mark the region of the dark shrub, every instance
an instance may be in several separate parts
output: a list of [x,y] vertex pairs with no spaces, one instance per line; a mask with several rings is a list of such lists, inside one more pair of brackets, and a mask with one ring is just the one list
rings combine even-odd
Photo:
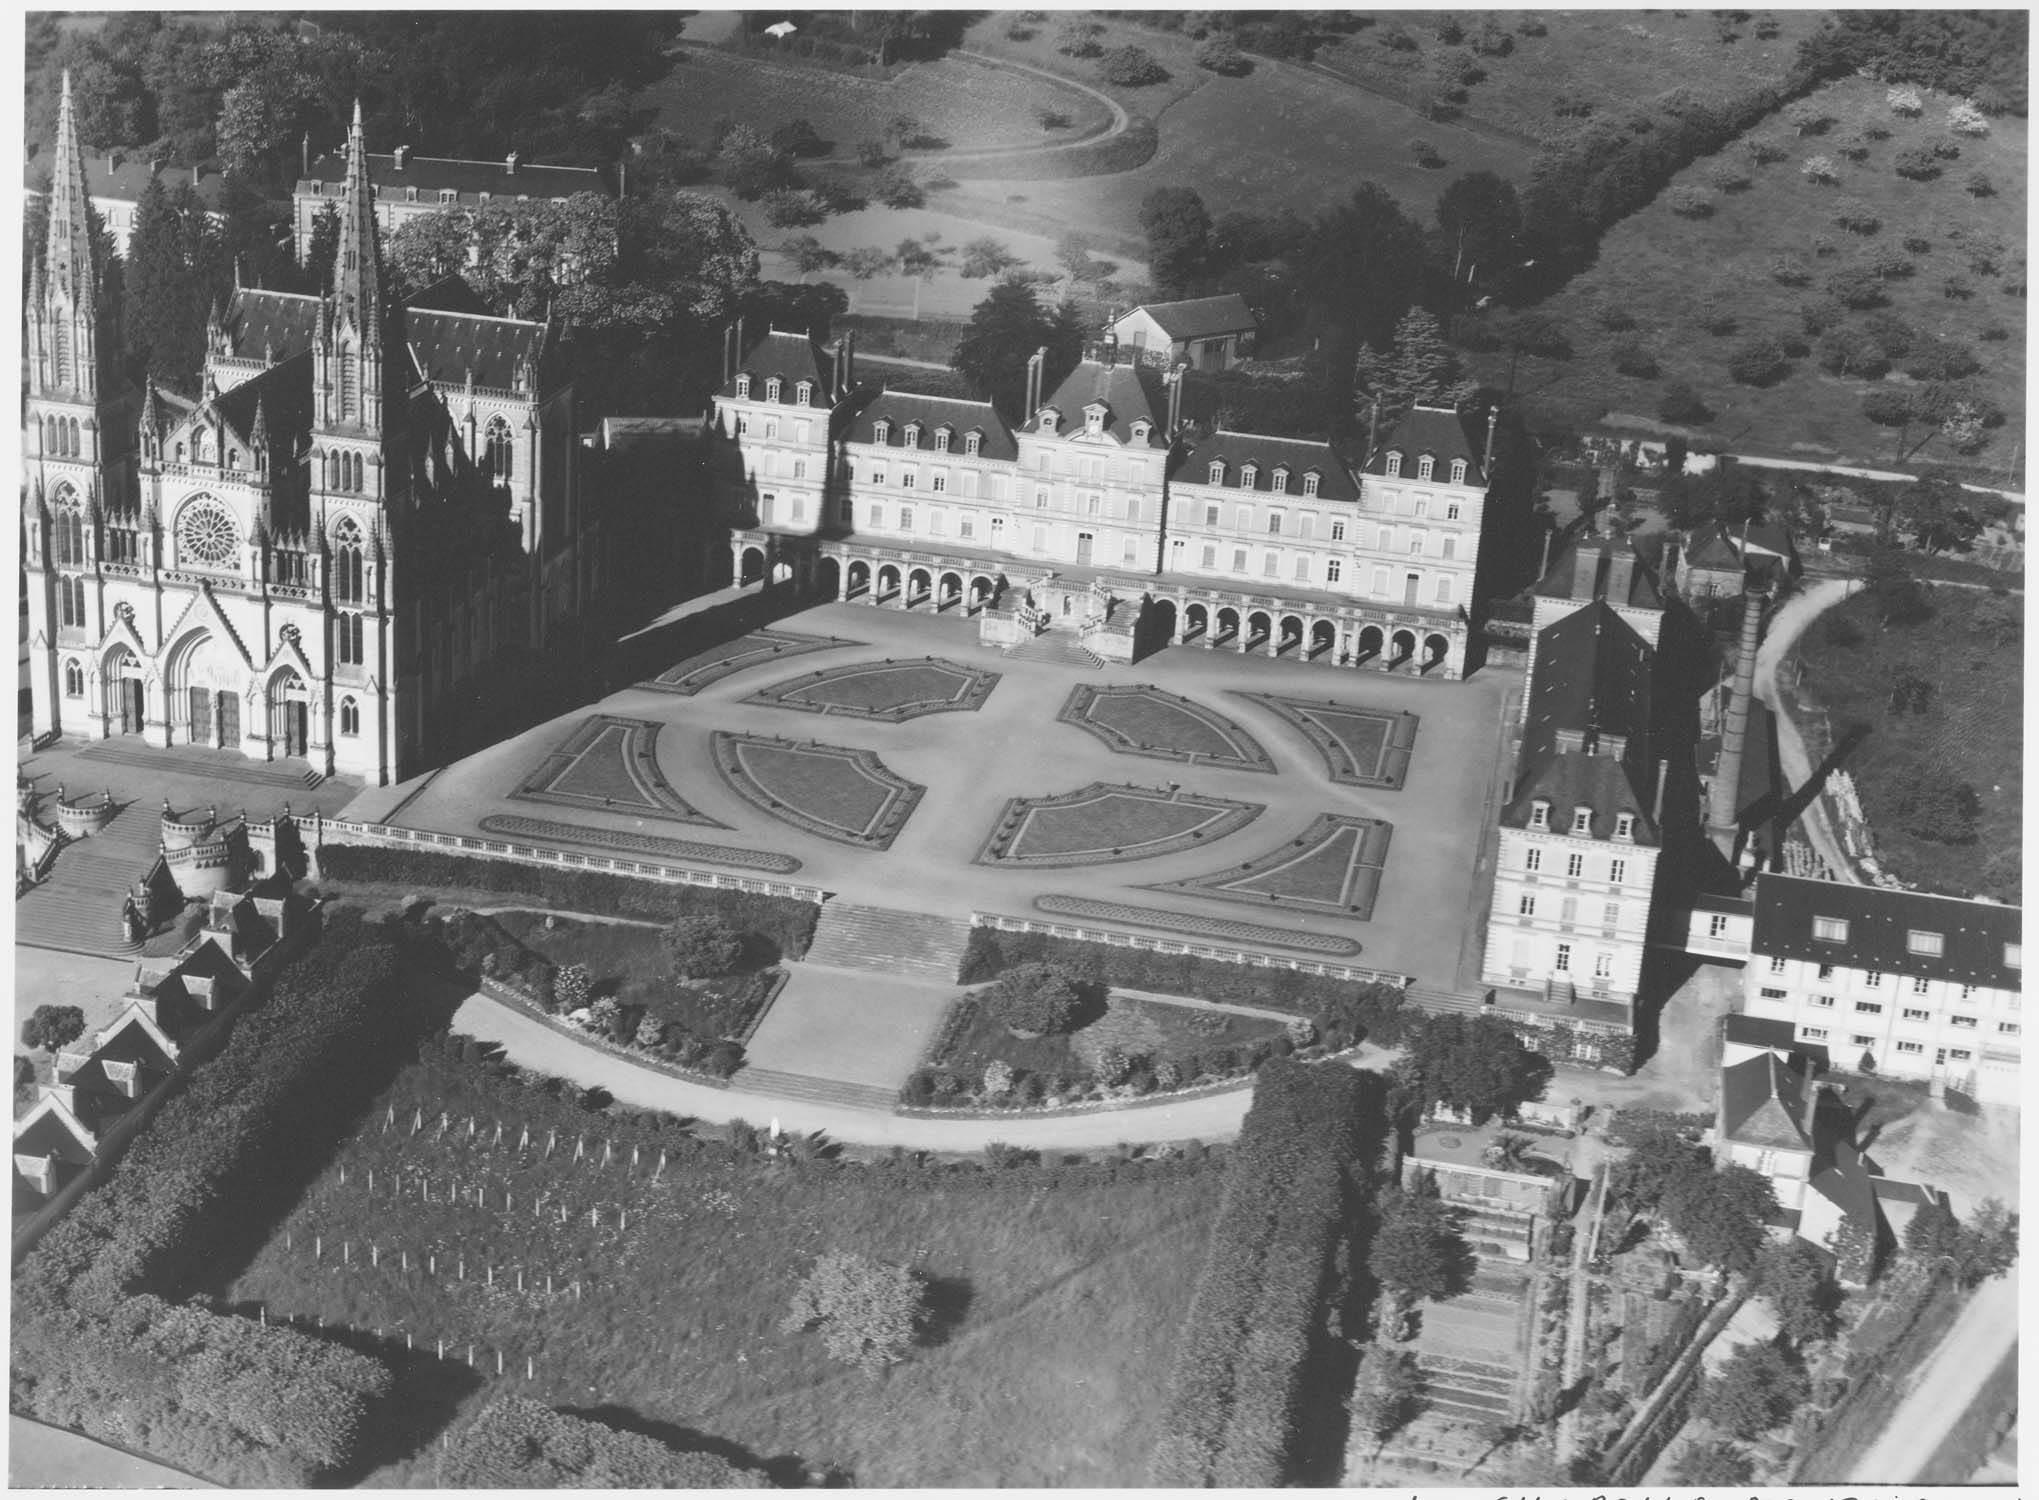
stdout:
[[1082,998],[1077,984],[1069,973],[1050,964],[1033,963],[1009,970],[982,996],[989,1013],[1015,1032],[1030,1034],[1060,1033],[1068,1030],[1075,1019]]
[[1126,45],[1106,51],[1100,62],[1100,73],[1106,82],[1121,87],[1141,87],[1160,83],[1168,79],[1169,73],[1150,52],[1138,46]]
[[1739,383],[1762,387],[1774,384],[1789,373],[1789,365],[1779,340],[1767,337],[1757,337],[1745,341],[1736,347],[1729,361],[1729,374]]
[[1678,383],[1668,388],[1659,403],[1658,414],[1661,420],[1678,424],[1701,424],[1711,421],[1714,414],[1689,385]]

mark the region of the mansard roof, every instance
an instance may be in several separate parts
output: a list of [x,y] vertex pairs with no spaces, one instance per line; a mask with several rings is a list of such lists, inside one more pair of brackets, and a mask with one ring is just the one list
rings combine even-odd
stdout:
[[[1057,410],[1064,425],[1056,435],[1083,431],[1086,407],[1101,403],[1106,409],[1104,432],[1124,445],[1133,446],[1132,426],[1142,420],[1149,425],[1143,447],[1164,451],[1171,445],[1163,427],[1168,398],[1160,371],[1130,362],[1107,363],[1085,358],[1042,405]],[[1021,431],[1039,432],[1039,412],[1030,413]]]
[[1203,298],[1144,304],[1118,320],[1121,324],[1136,313],[1145,312],[1173,340],[1193,339],[1230,333],[1255,331],[1257,323],[1243,296],[1235,293]]
[[951,451],[961,453],[963,436],[974,430],[981,433],[980,457],[1011,461],[1018,456],[1011,430],[989,402],[914,393],[885,391],[853,417],[844,439],[849,443],[874,444],[876,426],[881,421],[887,424],[886,447],[900,449],[906,448],[905,427],[918,422],[917,449],[933,452],[936,432],[945,425],[953,431]]
[[[1545,576],[1535,587],[1535,594],[1554,599],[1577,599],[1577,560],[1582,549],[1591,547],[1597,554],[1589,584],[1589,597],[1606,600],[1618,607],[1663,610],[1664,600],[1653,570],[1629,540],[1604,538],[1591,534],[1579,536],[1559,552]],[[1625,552],[1630,560],[1629,580],[1616,597],[1609,593],[1615,581],[1614,559]]]
[[[608,193],[608,188],[597,168],[518,162],[513,172],[506,158],[491,161],[424,157],[406,152],[400,171],[394,153],[368,152],[367,159],[376,199],[384,201],[407,201],[406,188],[418,188],[421,201],[432,202],[440,191],[449,189],[470,198],[485,192],[499,199],[554,199],[582,192]],[[296,194],[311,195],[313,182],[331,185],[330,195],[336,196],[348,173],[345,149],[325,153],[313,160],[305,176],[297,180]]]
[[1397,420],[1381,437],[1363,470],[1369,475],[1386,477],[1386,457],[1391,451],[1403,454],[1403,470],[1396,478],[1413,479],[1413,460],[1427,454],[1437,461],[1442,479],[1454,459],[1466,459],[1468,485],[1484,486],[1487,481],[1483,460],[1484,434],[1475,428],[1473,415],[1453,409],[1418,405]]
[[[100,152],[83,154],[84,184],[90,199],[124,203],[138,203],[151,180],[158,180],[172,196],[186,183],[194,183],[198,197],[209,210],[218,212],[225,180],[217,162],[207,161],[195,167],[161,163],[119,152]],[[36,152],[24,160],[25,188],[30,195],[39,196],[43,191],[39,178],[49,161]]]
[[1301,476],[1314,471],[1320,476],[1317,498],[1355,502],[1359,497],[1358,481],[1326,441],[1236,433],[1220,430],[1198,441],[1175,471],[1180,483],[1208,484],[1209,465],[1220,462],[1224,464],[1223,488],[1244,489],[1244,469],[1249,463],[1255,467],[1252,490],[1271,493],[1274,470],[1285,465],[1292,476],[1288,494],[1301,495]]
[[736,378],[748,374],[752,383],[748,400],[764,401],[764,383],[775,376],[783,382],[780,399],[783,404],[793,405],[798,383],[804,380],[814,383],[816,407],[828,407],[834,397],[831,359],[825,348],[808,333],[772,329],[738,361],[737,374],[717,392],[721,398],[736,398]]
[[[1569,826],[1571,810],[1582,805],[1593,809],[1595,836],[1608,836],[1616,813],[1636,814],[1634,837],[1638,844],[1655,844],[1649,747],[1652,653],[1647,643],[1603,601],[1596,601],[1546,627],[1539,635],[1515,792],[1501,819],[1508,826],[1527,827],[1534,801],[1552,804],[1551,826],[1558,832]],[[1624,742],[1620,755],[1559,748],[1560,730],[1621,736]]]
[[[1751,951],[1762,957],[1780,956],[2014,991],[2022,989],[2021,966],[2009,962],[2022,937],[2021,907],[1917,892],[1766,873],[1757,879]],[[1846,939],[1839,942],[1815,937],[1814,920],[1821,917],[1846,921]],[[1911,951],[1913,932],[1939,936],[1941,952],[1936,955]]]
[[515,386],[519,364],[528,359],[536,370],[549,348],[550,324],[411,306],[403,315],[404,335],[424,379],[463,385],[471,367],[476,385],[504,389]]

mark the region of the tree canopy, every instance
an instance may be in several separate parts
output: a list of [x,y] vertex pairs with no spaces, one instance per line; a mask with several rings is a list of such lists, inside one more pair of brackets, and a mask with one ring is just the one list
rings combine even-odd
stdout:
[[1083,326],[1075,305],[1066,302],[1051,310],[1042,308],[1032,285],[1010,280],[999,283],[974,309],[969,326],[955,347],[950,362],[980,396],[990,399],[1010,418],[1022,422],[1033,414],[1021,410],[1025,403],[1026,365],[1038,347],[1048,347],[1043,395],[1047,394],[1081,359]]
[[1192,186],[1170,185],[1151,190],[1141,203],[1140,222],[1148,244],[1149,267],[1158,287],[1165,295],[1182,296],[1199,288],[1211,256],[1212,219],[1199,193]]
[[1773,1342],[1742,1344],[1736,1347],[1718,1374],[1706,1378],[1698,1412],[1733,1437],[1744,1440],[1755,1439],[1787,1419],[1808,1394],[1805,1372]]
[[1540,1098],[1553,1070],[1548,1060],[1526,1048],[1512,1028],[1494,1017],[1442,1014],[1426,1018],[1411,1034],[1405,1056],[1397,1065],[1400,1081],[1422,1106],[1439,1105],[1469,1111],[1476,1123],[1511,1111],[1519,1104]]
[[1370,345],[1362,349],[1358,359],[1357,386],[1363,405],[1378,400],[1384,414],[1404,412],[1416,404],[1456,406],[1472,399],[1476,384],[1462,376],[1457,357],[1446,342],[1434,316],[1424,308],[1414,306],[1398,321],[1391,343],[1381,349]]
[[819,1324],[829,1356],[875,1376],[885,1368],[904,1359],[925,1316],[925,1287],[910,1269],[853,1253],[839,1251],[824,1253],[794,1293],[791,1310],[780,1326],[789,1333]]
[[1464,1291],[1470,1283],[1473,1256],[1459,1230],[1456,1213],[1438,1196],[1391,1188],[1377,1196],[1375,1203],[1378,1220],[1368,1252],[1368,1269],[1381,1285],[1405,1299],[1443,1300]]
[[443,1488],[499,1490],[576,1489],[765,1488],[771,1483],[762,1472],[738,1467],[717,1454],[679,1451],[653,1438],[554,1410],[527,1398],[509,1395],[490,1402],[468,1426],[457,1433],[438,1458],[435,1480]]
[[84,1017],[82,1009],[76,1006],[43,1004],[38,1006],[23,1024],[21,1036],[26,1045],[54,1053],[82,1035],[84,1030]]

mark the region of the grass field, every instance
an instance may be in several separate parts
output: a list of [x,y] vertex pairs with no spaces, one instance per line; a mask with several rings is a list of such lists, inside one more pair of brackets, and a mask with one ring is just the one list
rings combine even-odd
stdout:
[[[442,1063],[409,1067],[248,1266],[219,1289],[230,1300],[362,1329],[407,1330],[429,1350],[437,1340],[506,1352],[516,1391],[555,1406],[604,1409],[620,1424],[683,1429],[852,1473],[860,1486],[1137,1485],[1159,1413],[1173,1338],[1195,1283],[1223,1179],[1218,1172],[1013,1190],[902,1184],[881,1168],[776,1167],[714,1153],[675,1161],[654,1181],[651,1161],[598,1163],[601,1119],[589,1116],[590,1154],[576,1164],[563,1137],[548,1160],[542,1131],[517,1150],[519,1121],[507,1119],[504,1144],[491,1141],[502,1098]],[[779,1331],[794,1286],[820,1251],[851,1250],[914,1266],[932,1280],[936,1322],[909,1361],[877,1380],[828,1362],[817,1335]],[[430,1483],[431,1448],[368,1476],[377,1486]],[[460,1401],[460,1421],[496,1392],[487,1380]],[[469,1112],[481,1116],[474,1141],[463,1130]],[[425,1129],[408,1133],[414,1109],[426,1113]],[[456,1125],[435,1139],[441,1109]]]
[[[1785,147],[1785,160],[1754,167],[1740,142],[1687,168],[1655,202],[1609,230],[1595,264],[1543,307],[1565,327],[1576,352],[1569,361],[1524,358],[1514,376],[1516,388],[1580,422],[1612,410],[1653,416],[1668,385],[1689,383],[1717,415],[1704,432],[1727,446],[1888,463],[1899,435],[1861,415],[1860,399],[1869,390],[1902,388],[1904,358],[1890,379],[1874,382],[1828,374],[1810,357],[1791,360],[1791,374],[1766,390],[1735,383],[1727,372],[1732,351],[1748,336],[1800,334],[1800,307],[1824,300],[1827,278],[1887,250],[1911,258],[1913,274],[1881,282],[1889,308],[1843,313],[1841,325],[1859,327],[1884,310],[1914,327],[1920,351],[1938,340],[1968,345],[1984,366],[1974,382],[2008,417],[1978,460],[1963,459],[1935,437],[1917,461],[2001,468],[2024,423],[2025,302],[2007,290],[2012,258],[2024,252],[2028,131],[2025,120],[1998,117],[1986,139],[1960,139],[1960,155],[1929,183],[1902,179],[1892,168],[1899,150],[1950,137],[1943,124],[1950,99],[1929,95],[1921,119],[1901,120],[1885,104],[1885,85],[1851,77],[1810,97],[1837,122],[1822,135],[1800,138],[1776,120],[1752,132]],[[1632,338],[1652,353],[1661,371],[1654,380],[1626,376],[1613,369],[1613,350]],[[1956,230],[2002,243],[1997,275],[1973,269]],[[1891,131],[1859,164],[1847,161],[1838,148],[1871,124]],[[1723,162],[1746,169],[1751,186],[1726,194],[1709,185],[1708,172]],[[1797,256],[1810,269],[1810,285],[1786,286],[1771,275],[1780,256]],[[1682,218],[1671,209],[1681,188],[1701,192],[1712,207],[1710,218]],[[1833,186],[1814,185],[1800,171],[1805,158],[1830,156],[1839,175]],[[1482,377],[1498,385],[1508,380],[1508,356],[1491,354],[1473,361]],[[1608,331],[1598,319],[1606,307],[1621,307],[1639,324],[1633,332]],[[1967,175],[1980,167],[1996,183],[1996,195],[1979,199],[1963,189]],[[1874,234],[1849,233],[1834,222],[1843,213],[1865,214],[1881,224]],[[1700,330],[1714,310],[1732,318],[1732,331],[1718,336]],[[1972,286],[1971,298],[1949,298],[1943,286],[1958,274]],[[1929,242],[1923,253],[1904,249],[1907,237]],[[2006,331],[2001,342],[1980,337],[1993,326]]]
[[[1879,861],[1900,877],[1931,890],[1961,895],[1982,894],[2020,901],[2022,814],[2022,687],[2017,650],[1992,643],[1976,629],[1977,612],[2023,605],[2016,597],[2004,602],[1975,590],[1940,585],[1929,593],[1935,615],[1923,624],[1885,631],[1872,601],[1861,595],[1835,608],[1801,638],[1796,650],[1805,667],[1801,693],[1827,710],[1837,739],[1853,724],[1866,724],[1871,731],[1846,761],[1875,834]],[[1942,844],[1913,837],[1900,827],[1892,803],[1898,774],[1919,764],[1972,784],[1980,798],[1979,835],[1972,844]],[[1898,717],[1889,712],[1892,683],[1911,673],[1933,684],[1926,712]],[[1857,633],[1860,639],[1849,645],[1836,638],[1836,620]]]

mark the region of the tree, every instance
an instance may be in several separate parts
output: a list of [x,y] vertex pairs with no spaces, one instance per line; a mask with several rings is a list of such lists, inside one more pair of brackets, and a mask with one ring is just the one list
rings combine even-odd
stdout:
[[1051,354],[1045,385],[1049,392],[1080,356],[1080,322],[1077,333],[1078,348],[1068,350],[1066,330],[1059,326],[1056,316],[1041,308],[1033,287],[1009,281],[996,285],[974,310],[969,326],[952,353],[950,365],[967,379],[976,394],[993,400],[1001,410],[1022,420],[1032,413],[1022,413],[1027,363],[1038,347],[1050,346]]
[[729,973],[740,959],[743,945],[740,934],[715,917],[681,917],[660,933],[660,944],[670,972],[678,978],[707,977]]
[[179,208],[157,179],[152,179],[139,200],[126,263],[123,332],[133,362],[171,385],[193,389],[204,357],[204,330],[211,299],[204,281],[205,267],[192,261],[193,236],[201,243],[208,231],[202,214],[188,232]]
[[1364,406],[1378,400],[1384,411],[1399,413],[1417,404],[1455,406],[1470,399],[1477,387],[1461,376],[1456,356],[1445,341],[1435,319],[1425,308],[1410,308],[1397,325],[1392,343],[1384,352],[1367,345],[1359,355],[1356,385]]
[[1096,39],[1103,29],[1102,24],[1080,16],[1073,15],[1063,21],[1057,33],[1057,50],[1065,55],[1078,58],[1091,58],[1099,56],[1103,50],[1102,44]]
[[[337,202],[328,200],[314,217],[301,272],[301,282],[315,293],[330,289],[342,226]],[[401,228],[391,238],[392,249],[403,232]]]
[[579,1009],[587,1004],[591,995],[592,983],[590,972],[585,964],[573,963],[561,967],[553,979],[556,1008],[567,1013]]
[[1376,1197],[1378,1221],[1368,1255],[1368,1270],[1382,1286],[1407,1302],[1420,1299],[1441,1301],[1461,1293],[1469,1284],[1473,1255],[1459,1231],[1456,1212],[1439,1197],[1391,1188]]
[[38,1006],[23,1025],[21,1036],[26,1045],[55,1053],[83,1034],[85,1022],[82,1009],[76,1006],[43,1004]]
[[1747,1167],[1734,1164],[1686,1177],[1672,1185],[1661,1203],[1661,1215],[1699,1260],[1737,1274],[1752,1271],[1766,1238],[1766,1224],[1777,1213],[1777,1200],[1769,1179]]
[[1405,1057],[1397,1065],[1405,1085],[1423,1106],[1438,1104],[1470,1112],[1476,1124],[1541,1096],[1553,1070],[1547,1059],[1527,1049],[1512,1029],[1495,1017],[1445,1014],[1428,1017],[1413,1031]]
[[1834,1332],[1837,1296],[1824,1259],[1809,1243],[1796,1238],[1766,1245],[1757,1257],[1756,1291],[1775,1311],[1783,1336],[1799,1347],[1826,1339]]
[[1518,247],[1523,223],[1516,188],[1494,171],[1479,171],[1460,176],[1445,189],[1436,206],[1436,220],[1456,276],[1490,285],[1503,285],[1522,257]]
[[1244,76],[1252,71],[1253,62],[1240,48],[1229,33],[1214,32],[1197,45],[1192,54],[1195,65],[1223,76],[1234,77]]
[[1739,383],[1762,387],[1773,385],[1789,373],[1790,367],[1782,344],[1775,338],[1760,334],[1739,344],[1730,356],[1728,368],[1731,377]]
[[873,193],[885,206],[895,209],[921,208],[925,202],[925,190],[910,167],[902,163],[895,162],[880,170],[872,184]]
[[774,128],[769,135],[770,146],[789,157],[827,156],[831,150],[830,143],[821,138],[809,120],[800,117]]
[[1914,837],[1931,842],[1955,845],[1972,843],[1978,835],[1981,810],[1980,798],[1973,784],[1952,776],[1944,766],[1912,762],[1895,767],[1889,794],[1898,825]]
[[1678,474],[1666,480],[1660,490],[1662,511],[1673,526],[1690,531],[1710,524],[1731,528],[1764,519],[1770,503],[1769,491],[1755,470],[1737,465],[1718,465],[1704,474]]
[[1300,290],[1320,303],[1331,320],[1349,330],[1357,341],[1384,347],[1392,342],[1394,329],[1419,292],[1427,266],[1421,232],[1392,196],[1372,182],[1362,182],[1349,197],[1320,216],[1291,253]]
[[964,279],[977,279],[997,276],[1021,263],[1003,242],[986,235],[968,243],[963,248],[963,257],[959,270]]
[[1173,185],[1153,189],[1141,202],[1140,223],[1147,240],[1149,266],[1161,290],[1171,295],[1187,292],[1198,285],[1210,262],[1212,219],[1199,194],[1193,187]]
[[1717,1441],[1690,1444],[1683,1450],[1673,1468],[1671,1479],[1677,1485],[1694,1488],[1742,1488],[1752,1483],[1755,1471],[1753,1462],[1745,1451],[1732,1443]]
[[1922,588],[1906,563],[1901,549],[1894,546],[1878,547],[1870,556],[1863,593],[1870,601],[1885,628],[1917,624],[1930,617],[1932,611]]
[[1076,1017],[1082,996],[1075,979],[1066,971],[1049,964],[1029,963],[1009,969],[984,993],[984,1003],[988,1012],[1017,1034],[1040,1035],[1067,1031]]
[[875,1378],[883,1369],[904,1359],[925,1316],[924,1286],[910,1269],[849,1252],[836,1251],[823,1254],[795,1292],[790,1312],[781,1324],[782,1331],[795,1332],[819,1324],[830,1357],[858,1368]]
[[1133,45],[1125,45],[1106,51],[1100,62],[1100,73],[1106,82],[1121,87],[1142,87],[1165,81],[1170,74],[1147,49]]
[[1426,1385],[1413,1353],[1374,1346],[1365,1351],[1361,1370],[1350,1400],[1351,1419],[1355,1427],[1382,1443],[1407,1423],[1420,1411]]
[[793,176],[790,157],[782,151],[761,131],[746,125],[736,125],[724,136],[716,152],[716,163],[724,181],[738,197],[747,200],[756,199],[772,189],[790,184]]
[[738,1466],[718,1454],[677,1450],[651,1437],[555,1411],[527,1398],[507,1395],[493,1401],[439,1453],[434,1481],[439,1487],[483,1490],[764,1488],[771,1483],[763,1472]]
[[1808,1394],[1804,1372],[1774,1343],[1745,1343],[1736,1347],[1718,1375],[1706,1378],[1699,1407],[1700,1414],[1737,1439],[1753,1440],[1786,1420]]
[[1892,516],[1896,525],[1919,548],[1931,555],[1950,550],[1967,551],[1984,526],[1980,497],[1972,497],[1955,482],[1934,474],[1920,479],[1901,492]]

